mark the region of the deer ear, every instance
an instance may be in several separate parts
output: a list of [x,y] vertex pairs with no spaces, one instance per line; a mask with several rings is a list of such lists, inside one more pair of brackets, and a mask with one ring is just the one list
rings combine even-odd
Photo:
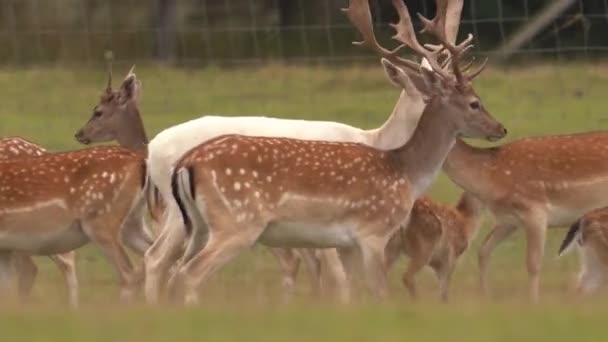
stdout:
[[381,61],[385,74],[390,82],[396,87],[401,88],[405,88],[410,81],[406,73],[400,68],[388,60],[382,57]]
[[424,89],[418,88],[423,94],[429,97],[433,95],[441,95],[445,93],[445,89],[446,85],[442,78],[435,72],[423,66],[419,69],[423,80]]
[[120,88],[119,95],[120,102],[124,104],[128,101],[137,99],[138,94],[140,89],[140,83],[137,79],[135,74],[131,70],[124,80]]

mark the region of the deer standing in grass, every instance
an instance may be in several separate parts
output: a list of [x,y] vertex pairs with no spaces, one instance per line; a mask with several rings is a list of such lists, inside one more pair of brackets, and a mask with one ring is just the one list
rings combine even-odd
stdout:
[[[19,137],[5,137],[0,139],[0,161],[41,155],[47,153],[46,149],[34,143]],[[71,306],[74,307],[78,305],[78,282],[75,263],[75,252],[71,251],[63,254],[51,255],[49,256],[61,272],[64,278],[68,292],[68,299]],[[18,275],[18,286],[19,294],[22,299],[29,297],[37,274],[37,267],[30,256],[22,253],[13,253],[13,259]]]
[[[180,268],[172,282],[178,293],[184,292],[187,304],[198,300],[197,289],[206,278],[241,252],[258,242],[266,245],[289,247],[342,248],[358,251],[362,257],[364,271],[369,288],[376,297],[385,296],[384,249],[391,236],[407,221],[414,202],[430,186],[458,135],[495,140],[503,137],[507,131],[484,108],[458,64],[459,55],[471,44],[472,36],[458,46],[445,40],[445,8],[432,20],[424,20],[425,26],[453,56],[452,75],[441,68],[435,54],[418,43],[405,5],[400,0],[394,0],[400,18],[395,38],[429,60],[434,70],[421,69],[412,60],[402,64],[420,71],[427,86],[422,90],[427,104],[411,140],[392,150],[379,150],[362,144],[232,135],[220,137],[200,145],[185,154],[176,165],[172,180],[173,193],[181,211],[190,240]],[[371,27],[368,1],[351,1],[347,14],[359,29]],[[404,71],[386,58],[381,61],[392,76],[406,90],[415,91],[414,86]],[[361,30],[366,38],[368,31]]]
[[[98,243],[117,269],[122,286],[121,295],[127,299],[131,296],[138,279],[124,250],[122,243],[142,255],[153,241],[142,221],[144,202],[142,190],[146,177],[144,155],[117,147],[101,147],[81,151],[45,154],[40,156],[2,162],[0,168],[0,246],[2,250],[18,251],[23,253],[47,255],[56,250],[72,250],[90,241]],[[135,97],[135,76],[129,74],[118,91],[111,91],[110,81],[101,102],[105,105],[119,107],[129,106]],[[0,255],[0,273],[8,274],[5,263],[6,251]],[[45,222],[41,228],[37,222]],[[27,229],[28,222],[34,225]]]
[[560,256],[564,254],[576,243],[579,251],[581,267],[578,279],[577,288],[577,293],[582,296],[591,294],[600,287],[605,284],[605,278],[608,274],[608,207],[604,207],[592,211],[584,215],[571,225],[560,247],[559,252]]
[[[608,187],[608,132],[591,132],[520,139],[497,147],[483,148],[472,146],[458,138],[445,161],[443,169],[452,181],[481,200],[492,213],[496,220],[495,226],[485,239],[479,251],[480,283],[483,292],[489,293],[488,277],[491,255],[497,245],[509,237],[520,226],[524,228],[527,242],[526,264],[529,277],[528,291],[531,301],[537,301],[539,297],[540,275],[547,227],[555,227],[569,225],[585,213],[597,208],[608,206],[608,198],[604,195]],[[446,11],[453,14],[446,17],[446,37],[449,42],[455,42],[457,35],[462,1],[450,0]],[[403,112],[405,117],[418,118],[421,108],[400,99],[394,109]],[[425,87],[424,83],[414,72],[407,73],[417,87]],[[422,96],[413,92],[408,96],[416,101]],[[391,52],[378,46],[377,51]],[[422,63],[427,68],[431,67],[424,59]],[[470,74],[475,76],[481,68]]]
[[[608,205],[608,197],[604,195],[608,189],[608,132],[589,132],[584,133],[527,138],[517,140],[500,146],[488,148],[478,148],[458,139],[445,161],[443,169],[452,181],[481,200],[497,219],[494,228],[486,237],[479,251],[480,281],[483,292],[489,293],[488,278],[490,256],[494,249],[520,226],[524,228],[527,242],[526,266],[529,276],[528,293],[532,302],[539,299],[540,275],[547,227],[568,225],[590,210]],[[457,15],[448,17],[446,24],[448,40],[455,41],[458,31],[457,18],[462,7],[461,1],[451,1]]]
[[[112,90],[112,71],[110,65],[106,88],[100,99],[99,103],[95,106],[91,117],[84,126],[77,131],[75,135],[76,140],[83,144],[87,145],[93,142],[107,142],[116,140],[120,146],[139,154],[142,158],[146,155],[148,140],[139,111],[137,102],[139,97],[141,85],[134,72],[135,65],[128,72],[118,90]],[[125,233],[130,240],[137,241],[138,247],[134,249],[141,255],[152,245],[154,239],[142,216],[142,224],[133,226],[141,231],[128,229]],[[160,220],[162,205],[153,203],[148,206],[154,220]],[[151,192],[151,186],[147,186],[146,190]]]
[[455,208],[437,203],[427,198],[422,198],[416,201],[412,209],[409,224],[400,228],[389,241],[386,248],[386,266],[387,272],[402,252],[409,257],[409,262],[402,279],[412,298],[416,298],[415,276],[423,267],[428,266],[432,268],[440,283],[440,296],[443,301],[447,301],[450,282],[452,274],[455,269],[458,258],[468,247],[481,223],[483,208],[482,203],[472,195],[464,192]]
[[78,151],[46,154],[39,156],[4,161],[0,161],[0,282],[4,287],[9,286],[11,253],[15,251],[31,255],[48,255],[69,252],[91,241],[97,244],[115,267],[120,278],[122,298],[131,298],[137,280],[128,257],[121,243],[121,239],[132,248],[137,249],[137,241],[125,238],[122,234],[141,222],[139,218],[143,209],[142,189],[145,181],[145,163],[141,156],[120,147],[101,147]]

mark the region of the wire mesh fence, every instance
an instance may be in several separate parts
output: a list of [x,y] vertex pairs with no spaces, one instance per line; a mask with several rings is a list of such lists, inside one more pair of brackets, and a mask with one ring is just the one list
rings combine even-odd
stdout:
[[[351,42],[356,36],[353,29],[339,9],[347,6],[348,0],[95,0],[0,0],[0,62],[21,64],[66,62],[90,63],[102,60],[103,50],[113,50],[118,59],[133,61],[161,60],[182,64],[261,63],[281,61],[290,62],[341,62],[371,58],[367,50],[352,48]],[[515,52],[520,56],[565,57],[573,55],[585,57],[602,55],[608,48],[608,0],[573,0],[566,10],[552,18],[548,26],[536,34]],[[468,0],[464,7],[461,34],[469,32],[475,34],[477,53],[490,54],[542,10],[552,0]],[[396,15],[389,0],[371,0],[370,4],[377,32],[383,42],[389,43],[391,32],[388,23],[396,21]],[[406,2],[411,12],[432,16],[434,12],[434,0],[411,0]]]

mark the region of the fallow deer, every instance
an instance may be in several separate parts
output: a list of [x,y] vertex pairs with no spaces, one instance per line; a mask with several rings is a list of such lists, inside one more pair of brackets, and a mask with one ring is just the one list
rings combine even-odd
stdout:
[[[87,122],[75,135],[76,140],[85,145],[95,142],[106,142],[116,140],[119,145],[132,151],[144,158],[147,152],[147,146],[148,140],[139,111],[137,102],[140,94],[141,83],[134,72],[135,65],[128,72],[119,88],[114,91],[112,87],[112,72],[111,64],[108,68],[108,78],[105,90],[101,96],[99,102],[94,108],[92,116]],[[152,244],[154,239],[146,224],[143,215],[140,219],[143,223],[130,226],[122,233],[132,249],[142,256]],[[161,215],[162,205],[153,201],[152,205],[148,203],[153,219],[158,220]],[[147,181],[146,193],[151,191],[151,187]]]
[[565,238],[560,247],[559,252],[560,256],[567,252],[575,243],[579,249],[581,268],[578,279],[577,289],[577,293],[582,296],[591,294],[605,283],[605,278],[608,274],[608,207],[604,207],[589,212],[573,223],[567,233]]
[[[424,25],[454,57],[451,63],[453,74],[446,72],[441,66],[434,53],[418,43],[407,9],[400,0],[393,0],[400,18],[395,39],[429,60],[434,70],[419,69],[419,65],[409,60],[401,65],[419,70],[427,86],[421,90],[427,103],[411,139],[395,149],[380,150],[363,144],[233,135],[219,137],[195,147],[177,162],[172,178],[172,190],[182,215],[190,240],[180,268],[172,282],[179,292],[184,292],[187,304],[198,301],[197,289],[204,280],[242,251],[258,242],[272,246],[329,248],[338,247],[360,251],[368,285],[374,296],[383,297],[385,293],[384,250],[387,243],[399,226],[406,223],[415,200],[427,189],[438,172],[457,137],[464,136],[497,140],[506,135],[506,130],[484,109],[467,76],[463,74],[458,63],[461,53],[469,48],[472,36],[458,46],[445,39],[445,15],[450,12],[444,5],[433,20],[423,20]],[[365,28],[371,27],[368,1],[353,0],[346,12],[366,38],[370,37]],[[402,68],[383,58],[381,62],[403,89],[411,90],[414,86]]]
[[[488,277],[490,256],[497,245],[509,237],[519,225],[525,229],[527,244],[527,270],[529,275],[528,296],[533,302],[539,299],[540,275],[547,227],[567,226],[584,214],[596,208],[608,206],[608,198],[604,195],[608,186],[608,132],[583,133],[526,138],[517,140],[497,147],[483,148],[474,147],[458,139],[445,161],[443,169],[452,181],[481,200],[492,213],[496,220],[494,228],[486,237],[479,251],[480,285],[485,294],[489,292]],[[463,1],[450,1],[454,15],[446,17],[446,33],[449,41],[455,41],[458,31],[458,20]],[[409,112],[406,103],[396,105],[405,113]],[[411,107],[411,117],[417,117],[417,108]]]
[[79,151],[47,154],[39,156],[4,161],[0,161],[0,251],[0,278],[4,286],[9,285],[6,281],[10,272],[10,254],[15,251],[32,255],[46,255],[69,252],[91,241],[97,244],[116,268],[120,279],[122,298],[131,298],[137,280],[128,257],[121,243],[122,227],[142,223],[132,218],[140,216],[143,209],[142,189],[145,181],[145,162],[140,155],[119,147],[99,147]]
[[482,217],[483,207],[482,203],[471,195],[465,192],[461,197],[457,205],[453,208],[433,201],[427,198],[422,198],[416,201],[412,209],[409,224],[403,227],[390,239],[385,251],[386,257],[386,266],[387,272],[402,252],[409,257],[409,262],[402,279],[412,298],[416,297],[415,275],[425,266],[431,267],[439,280],[441,300],[447,301],[450,281],[459,256],[466,250],[480,225]]
[[[47,153],[46,149],[41,146],[20,137],[4,137],[0,139],[0,161],[18,158],[37,156]],[[75,264],[75,252],[71,251],[63,254],[51,255],[49,257],[56,265],[61,272],[64,278],[68,292],[69,303],[73,307],[77,306],[78,300],[78,281]],[[29,255],[18,253],[13,253],[13,259],[18,275],[18,284],[19,294],[22,299],[29,297],[37,274],[37,266]]]

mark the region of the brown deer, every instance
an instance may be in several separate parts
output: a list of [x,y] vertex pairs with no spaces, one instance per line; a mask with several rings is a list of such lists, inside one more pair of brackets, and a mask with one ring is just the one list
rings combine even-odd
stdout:
[[[123,147],[135,152],[143,158],[146,154],[148,140],[139,111],[137,102],[140,94],[141,84],[134,72],[135,65],[128,72],[118,90],[112,90],[112,72],[111,64],[108,68],[108,78],[106,86],[98,104],[94,107],[92,116],[82,128],[77,131],[75,138],[81,143],[87,145],[94,142],[107,142],[115,140]],[[154,239],[146,224],[143,216],[141,216],[142,223],[132,225],[132,229],[124,230],[125,237],[137,253],[141,255],[152,245]],[[148,209],[154,221],[159,221],[162,214],[163,204],[155,194],[149,194],[153,190],[151,186],[146,186],[146,192],[149,197]]]
[[402,227],[389,241],[385,251],[387,272],[402,252],[410,259],[402,279],[412,298],[416,298],[415,276],[425,265],[433,269],[439,281],[440,287],[440,294],[442,301],[447,301],[450,281],[459,256],[467,249],[481,223],[483,208],[482,203],[473,196],[465,192],[455,207],[446,206],[423,197],[415,202],[411,212],[409,224]]
[[605,283],[605,278],[608,273],[608,207],[604,207],[592,211],[586,214],[572,224],[566,235],[564,240],[561,245],[559,251],[560,256],[566,253],[574,244],[578,245],[580,257],[581,268],[578,279],[577,289],[577,293],[582,296],[591,294]]
[[[445,15],[450,12],[445,3],[434,20],[423,20],[425,26],[454,57],[451,63],[453,75],[441,67],[436,54],[418,43],[405,5],[399,0],[393,0],[400,18],[395,38],[429,60],[434,70],[419,69],[419,65],[411,61],[401,64],[421,71],[426,86],[421,91],[428,102],[412,138],[403,145],[391,150],[379,150],[362,144],[229,135],[217,138],[198,146],[183,156],[176,165],[172,180],[173,193],[182,213],[190,240],[183,259],[183,263],[172,282],[178,292],[184,291],[187,304],[197,302],[197,288],[212,273],[243,251],[258,242],[272,246],[356,249],[361,255],[368,285],[375,297],[385,296],[384,249],[389,239],[407,220],[414,202],[430,185],[458,136],[463,136],[498,140],[506,134],[506,130],[482,106],[470,83],[470,78],[463,74],[458,63],[461,53],[469,48],[472,36],[458,46],[445,40]],[[369,42],[371,24],[368,1],[351,1],[347,14]],[[404,71],[386,58],[383,63],[403,88],[410,89],[414,86]]]
[[[458,139],[445,161],[443,169],[452,181],[481,200],[497,220],[495,226],[485,239],[479,251],[480,285],[485,294],[489,292],[488,279],[490,257],[494,249],[520,226],[525,229],[527,244],[526,264],[529,277],[529,296],[532,301],[537,301],[539,297],[540,274],[547,227],[568,225],[590,210],[608,205],[608,198],[603,194],[608,187],[608,148],[608,132],[601,131],[520,139],[498,147],[478,148]],[[446,37],[449,42],[454,42],[458,32],[458,24],[463,1],[449,1],[451,15],[446,17]],[[420,108],[400,99],[394,109],[418,118]],[[425,84],[415,72],[407,73],[418,88]],[[390,56],[389,50],[378,47],[376,49]],[[410,98],[422,97],[411,91]],[[476,76],[482,68],[470,73]]]
[[99,147],[80,151],[46,154],[40,156],[0,161],[0,250],[0,280],[4,287],[9,286],[10,267],[9,263],[12,251],[33,255],[47,255],[69,252],[91,241],[98,245],[117,270],[120,280],[122,298],[131,298],[138,279],[134,273],[129,259],[120,240],[133,247],[132,240],[124,238],[123,232],[142,222],[138,219],[143,209],[142,191],[145,179],[145,162],[140,155],[118,147]]
[[[28,140],[18,137],[4,137],[0,139],[0,161],[26,157],[37,156],[47,153],[46,149]],[[77,306],[78,300],[78,282],[75,263],[75,252],[71,251],[63,254],[51,255],[49,257],[56,265],[61,272],[64,278],[68,292],[69,303],[73,307]],[[13,256],[18,275],[18,284],[19,294],[22,299],[29,297],[37,274],[38,269],[31,257],[25,254],[15,253]]]

